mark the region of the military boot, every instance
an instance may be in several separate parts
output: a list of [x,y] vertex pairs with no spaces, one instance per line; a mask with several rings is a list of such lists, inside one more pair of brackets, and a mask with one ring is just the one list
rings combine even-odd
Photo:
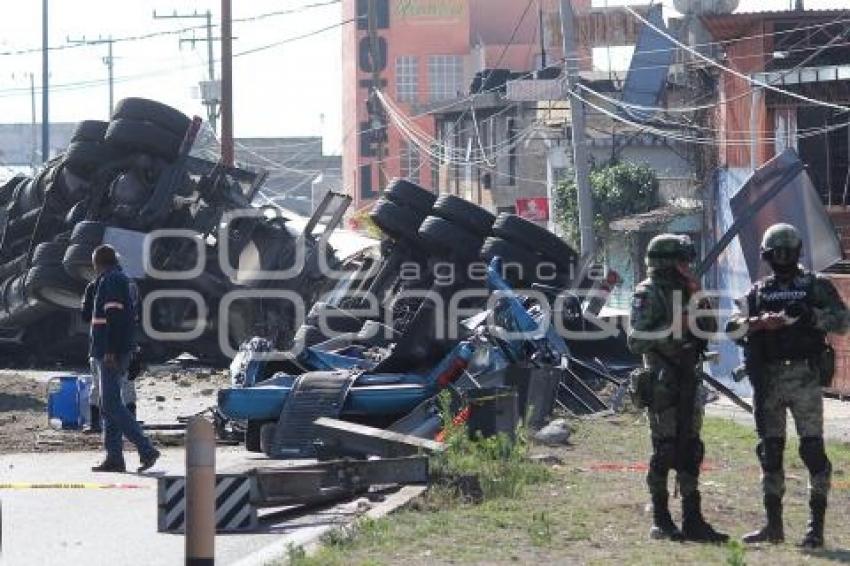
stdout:
[[683,535],[672,519],[669,509],[668,502],[668,493],[653,494],[652,498],[653,514],[653,524],[650,530],[650,539],[657,540],[662,540],[683,541]]
[[745,543],[752,543],[769,542],[774,544],[784,542],[784,530],[782,518],[782,497],[774,495],[764,495],[764,505],[766,513],[767,524],[759,530],[747,534],[741,539]]
[[713,528],[704,518],[701,511],[701,497],[698,491],[683,498],[682,505],[683,510],[682,531],[685,540],[690,541],[699,542],[722,543],[728,541],[729,536],[725,534],[717,532]]
[[826,497],[819,495],[814,495],[810,497],[809,507],[810,505],[810,518],[808,523],[806,532],[800,546],[806,548],[821,548],[824,544],[824,530],[825,514],[827,506],[827,501]]

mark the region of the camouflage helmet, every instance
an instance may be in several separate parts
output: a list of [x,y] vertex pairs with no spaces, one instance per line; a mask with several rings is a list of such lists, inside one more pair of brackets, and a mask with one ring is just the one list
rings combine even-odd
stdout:
[[682,261],[691,262],[696,258],[696,251],[693,243],[689,236],[685,235],[669,234],[656,235],[648,244],[646,256],[646,265],[651,268],[665,268],[674,267],[677,263]]
[[761,245],[761,252],[763,256],[772,252],[777,249],[782,249],[799,252],[802,247],[802,240],[798,231],[794,226],[786,223],[778,223],[769,227],[764,233]]

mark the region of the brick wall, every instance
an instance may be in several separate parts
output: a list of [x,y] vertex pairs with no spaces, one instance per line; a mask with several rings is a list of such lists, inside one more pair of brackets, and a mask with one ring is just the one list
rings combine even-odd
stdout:
[[[842,336],[840,335],[830,335],[829,340],[836,351],[836,373],[834,378],[832,391],[842,396],[850,396],[850,334]],[[850,304],[850,276],[846,275],[834,275],[830,274],[830,279],[835,285],[840,295],[845,302]]]

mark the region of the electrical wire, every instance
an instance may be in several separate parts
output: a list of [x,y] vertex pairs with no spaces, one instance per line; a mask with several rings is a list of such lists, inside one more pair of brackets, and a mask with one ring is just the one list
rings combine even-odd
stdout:
[[723,65],[706,56],[692,48],[684,44],[656,26],[638,13],[629,6],[624,6],[624,9],[641,22],[679,47],[690,53],[696,57],[721,70],[748,82],[750,84],[799,100],[815,105],[830,108],[844,112],[850,110],[850,107],[847,107],[812,98],[770,85],[752,78],[741,72]]
[[[284,10],[279,10],[255,15],[232,19],[232,23],[247,23],[259,21],[272,17],[302,12],[311,9],[325,7],[340,3],[342,0],[329,0],[324,2],[318,2]],[[184,27],[173,30],[169,30],[112,38],[112,43],[120,43],[141,41],[154,38],[181,34],[189,31],[206,30],[206,24]],[[43,51],[43,47],[33,47],[3,51],[0,51],[0,56],[11,56],[38,53]],[[47,47],[47,51],[60,51],[82,47],[89,44],[71,43]],[[220,27],[220,23],[213,23],[212,28]]]

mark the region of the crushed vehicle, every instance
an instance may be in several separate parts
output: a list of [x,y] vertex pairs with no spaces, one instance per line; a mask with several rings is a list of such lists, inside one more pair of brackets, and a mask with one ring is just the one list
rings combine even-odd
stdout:
[[[610,385],[621,400],[627,373],[639,362],[626,349],[623,332],[604,340],[595,340],[596,347],[581,346],[583,360],[575,357],[554,324],[579,334],[598,330],[583,311],[590,305],[600,307],[615,280],[576,279],[577,253],[558,237],[543,228],[510,214],[496,217],[478,206],[451,195],[439,196],[406,180],[395,180],[374,206],[370,216],[385,236],[381,243],[349,258],[297,332],[289,352],[278,351],[270,341],[256,338],[246,343],[231,367],[233,387],[220,391],[218,409],[223,421],[243,430],[247,448],[278,456],[311,453],[313,421],[325,416],[384,428],[412,413],[438,426],[439,418],[419,408],[424,404],[434,406],[433,397],[441,390],[475,389],[513,374],[514,384],[523,387],[537,368],[556,377],[557,401],[574,413],[585,414],[610,408],[597,392]],[[492,332],[494,325],[484,324],[489,316],[496,320],[495,328],[521,330],[520,335],[503,340]],[[546,335],[533,335],[543,319],[547,319]],[[608,365],[599,358],[609,359],[619,353],[619,365]],[[499,294],[498,308],[487,302],[493,292]],[[576,289],[596,291],[585,301]],[[414,423],[409,429],[430,430]]]
[[[120,252],[125,271],[136,280],[145,303],[145,324],[154,331],[142,333],[142,350],[148,360],[164,360],[186,351],[204,360],[226,363],[219,342],[231,343],[234,349],[249,336],[260,334],[286,344],[293,336],[291,305],[278,301],[223,300],[235,291],[293,291],[310,304],[323,283],[318,256],[329,266],[338,262],[327,241],[348,205],[349,198],[331,194],[304,230],[297,230],[279,208],[255,206],[254,200],[267,175],[262,171],[250,171],[206,160],[191,154],[202,122],[163,104],[142,98],[121,99],[109,122],[89,120],[79,123],[67,149],[31,177],[19,175],[0,186],[0,357],[4,364],[83,361],[87,331],[77,312],[84,287],[93,277],[90,260],[94,247],[108,242]],[[265,273],[296,268],[297,250],[304,250],[305,262],[294,276],[283,280],[268,278]],[[332,219],[320,236],[319,217],[328,216]],[[229,307],[228,317],[219,317],[223,307]]]

